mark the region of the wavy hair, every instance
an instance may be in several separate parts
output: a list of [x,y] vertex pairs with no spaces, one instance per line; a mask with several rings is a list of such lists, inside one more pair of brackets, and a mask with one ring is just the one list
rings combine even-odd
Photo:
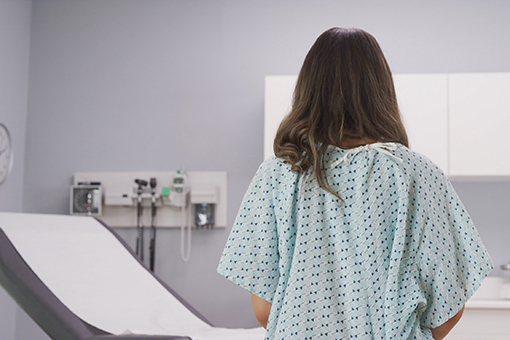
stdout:
[[338,194],[332,190],[325,175],[324,156],[328,147],[332,145],[342,148],[348,148],[344,140],[350,136],[355,136],[365,140],[374,140],[380,142],[398,142],[408,147],[408,138],[400,116],[391,72],[380,46],[372,35],[360,29],[331,28],[319,36],[307,54],[299,74],[294,92],[291,111],[280,124],[274,142],[274,154],[291,165],[293,171],[316,178],[320,187],[340,198]]

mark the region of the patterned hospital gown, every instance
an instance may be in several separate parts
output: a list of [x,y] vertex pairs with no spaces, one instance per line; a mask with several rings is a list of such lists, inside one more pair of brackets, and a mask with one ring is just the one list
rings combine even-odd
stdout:
[[274,156],[260,166],[247,191],[219,264],[218,272],[252,293],[272,303],[265,339],[396,339],[433,339],[429,329],[443,324],[459,311],[494,266],[469,216],[444,173],[428,159],[397,143],[375,143],[352,149],[329,148],[326,156],[327,174],[330,185],[341,196],[341,200],[319,187],[316,181],[292,172],[289,165]]

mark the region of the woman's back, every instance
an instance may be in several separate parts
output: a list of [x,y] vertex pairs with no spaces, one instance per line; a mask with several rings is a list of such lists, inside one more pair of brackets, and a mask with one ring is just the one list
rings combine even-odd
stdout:
[[[360,29],[331,28],[320,35],[307,54],[297,80],[291,111],[279,125],[274,144],[275,157],[265,161],[255,175],[246,194],[220,262],[219,272],[252,293],[254,311],[260,323],[267,328],[266,339],[412,339],[442,339],[456,323],[467,300],[492,268],[492,263],[470,219],[445,175],[429,160],[409,150],[407,134],[401,119],[390,69],[379,45],[373,36]],[[358,142],[366,145],[353,148]]]
[[396,143],[373,143],[366,146],[347,150],[330,147],[325,155],[326,176],[332,189],[339,194],[341,200],[319,187],[316,181],[292,171],[290,166],[277,158],[272,158],[263,163],[255,176],[242,204],[236,223],[220,263],[219,272],[256,295],[272,303],[266,339],[349,339],[433,339],[428,328],[440,326],[458,312],[492,267],[488,256],[469,218],[444,174],[429,160]]

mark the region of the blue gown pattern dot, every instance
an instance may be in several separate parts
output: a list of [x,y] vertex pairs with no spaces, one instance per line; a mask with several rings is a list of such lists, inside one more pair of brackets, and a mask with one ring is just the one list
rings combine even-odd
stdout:
[[328,182],[341,199],[320,188],[314,179],[294,173],[283,160],[272,157],[263,162],[250,183],[219,264],[218,272],[238,285],[272,303],[265,340],[350,339],[377,340],[433,339],[429,329],[443,324],[458,312],[492,269],[493,264],[469,216],[445,174],[427,158],[398,143],[375,143],[352,149],[329,148],[325,156]]

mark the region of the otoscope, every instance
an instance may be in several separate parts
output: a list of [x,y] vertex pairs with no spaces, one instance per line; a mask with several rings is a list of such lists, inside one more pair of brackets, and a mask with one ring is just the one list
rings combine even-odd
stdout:
[[151,196],[151,236],[149,249],[150,253],[150,270],[154,273],[155,261],[155,253],[156,243],[155,245],[156,233],[155,221],[156,213],[156,203],[155,188],[157,183],[156,178],[150,178]]
[[142,199],[143,187],[147,186],[147,181],[139,179],[135,179],[135,183],[138,184],[137,195],[137,231],[138,233],[136,247],[136,254],[140,256],[140,259],[143,263],[144,257],[144,227],[142,221],[143,210],[142,203]]

